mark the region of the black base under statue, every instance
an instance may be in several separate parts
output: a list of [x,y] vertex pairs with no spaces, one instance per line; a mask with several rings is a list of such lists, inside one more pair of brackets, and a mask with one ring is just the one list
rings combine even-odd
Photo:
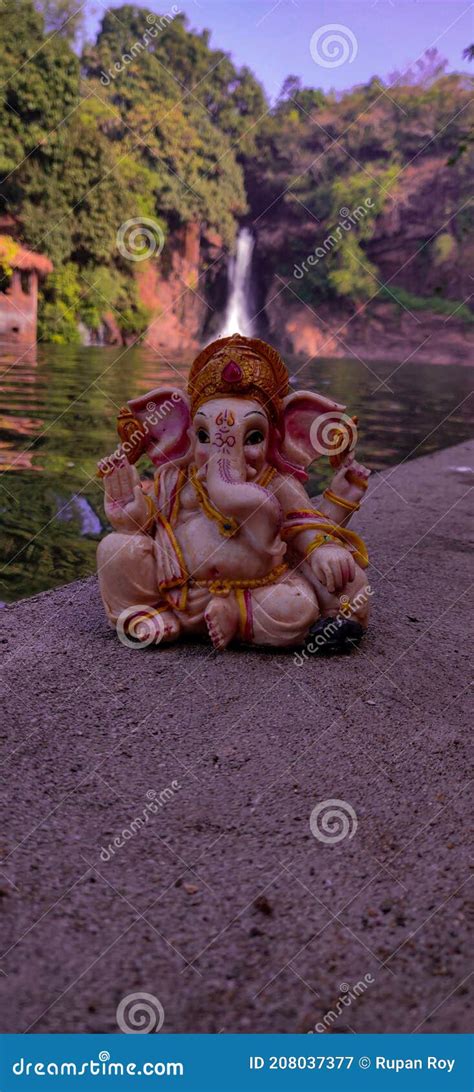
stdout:
[[305,648],[313,654],[330,655],[343,652],[349,652],[359,644],[364,635],[365,631],[362,625],[354,619],[336,618],[327,617],[318,619],[311,627],[305,642]]

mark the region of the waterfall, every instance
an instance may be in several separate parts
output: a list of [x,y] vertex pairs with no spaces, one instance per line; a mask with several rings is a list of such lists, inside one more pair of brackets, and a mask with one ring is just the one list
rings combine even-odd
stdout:
[[252,256],[254,245],[254,238],[250,230],[246,227],[242,227],[238,234],[235,256],[230,259],[228,269],[228,298],[223,322],[218,334],[219,337],[229,336],[237,332],[245,336],[251,336],[253,331],[253,320],[251,316],[250,297],[250,283]]

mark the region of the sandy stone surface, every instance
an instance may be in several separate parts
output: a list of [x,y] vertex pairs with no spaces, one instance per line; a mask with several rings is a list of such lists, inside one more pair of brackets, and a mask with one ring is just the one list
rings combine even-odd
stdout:
[[[373,612],[370,633],[357,653],[330,659],[311,657],[298,667],[292,655],[232,650],[220,655],[200,645],[134,651],[121,646],[103,616],[94,578],[4,608],[1,614],[3,792],[0,821],[0,889],[2,912],[1,1031],[116,1032],[116,1007],[125,996],[146,992],[162,1002],[165,1032],[295,1032],[328,1025],[334,1031],[461,1031],[469,1028],[469,934],[474,916],[467,828],[471,790],[468,749],[473,717],[467,706],[471,652],[468,623],[472,569],[466,496],[474,476],[451,468],[474,466],[474,442],[410,462],[372,478],[370,493],[354,525],[367,539],[372,561]],[[349,828],[333,827],[322,840],[310,830],[310,816],[317,803],[340,800]],[[104,850],[119,834],[125,843],[105,860]],[[356,997],[345,1007],[339,999],[363,981]]]

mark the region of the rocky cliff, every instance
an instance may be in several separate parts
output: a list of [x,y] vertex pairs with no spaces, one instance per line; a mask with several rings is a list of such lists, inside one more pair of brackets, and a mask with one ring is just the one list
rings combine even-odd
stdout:
[[[309,213],[304,222],[294,208],[277,201],[267,215],[257,212],[255,261],[263,302],[256,300],[262,329],[288,353],[334,357],[360,355],[364,359],[386,359],[400,362],[408,357],[422,361],[438,363],[472,362],[474,317],[468,306],[472,295],[472,270],[474,262],[474,245],[470,222],[472,215],[465,193],[464,174],[452,169],[444,156],[432,156],[402,168],[383,210],[376,216],[373,234],[362,247],[361,262],[376,269],[373,288],[367,300],[329,299],[307,285],[304,264],[309,255],[319,254],[319,265],[334,257],[334,245],[328,246],[328,237],[334,238],[334,228],[327,220],[319,222]],[[285,254],[292,255],[292,265],[285,261]]]
[[137,272],[138,290],[140,301],[151,313],[151,319],[144,338],[145,344],[158,351],[174,354],[184,351],[197,351],[202,343],[207,328],[212,322],[212,317],[224,308],[225,303],[227,254],[223,248],[221,236],[198,222],[192,222],[172,233],[160,258],[144,262]]

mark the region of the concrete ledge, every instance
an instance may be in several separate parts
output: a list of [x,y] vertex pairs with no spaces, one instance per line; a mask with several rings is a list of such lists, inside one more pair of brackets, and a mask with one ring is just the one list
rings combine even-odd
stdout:
[[[0,892],[3,896],[2,1031],[114,1031],[116,1006],[125,995],[144,991],[158,996],[165,1010],[165,1031],[308,1031],[321,1024],[335,1031],[467,1031],[468,921],[473,917],[467,845],[468,729],[473,720],[463,710],[469,679],[467,588],[471,584],[466,493],[474,476],[449,469],[474,463],[474,444],[464,444],[375,476],[356,527],[366,536],[372,561],[373,613],[371,631],[357,654],[326,660],[315,657],[297,668],[292,654],[229,651],[221,656],[199,644],[133,652],[121,646],[102,615],[94,578],[4,608],[0,615],[3,667],[1,744],[9,794],[1,815]],[[309,817],[318,801],[343,800],[357,814],[354,835],[329,844],[311,835]],[[325,1013],[336,1008],[342,983],[351,985],[369,978],[362,995],[324,1024]],[[125,843],[105,859],[104,849],[119,835]]]

